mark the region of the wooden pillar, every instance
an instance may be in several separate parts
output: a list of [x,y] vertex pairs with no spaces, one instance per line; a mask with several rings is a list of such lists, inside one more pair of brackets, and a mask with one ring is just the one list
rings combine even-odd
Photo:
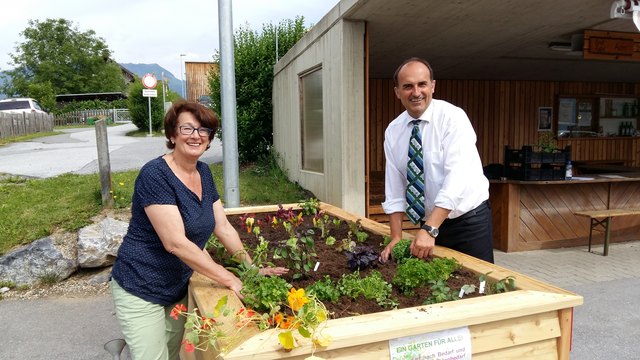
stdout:
[[103,207],[110,208],[114,207],[114,202],[112,194],[110,164],[108,144],[107,129],[106,124],[104,120],[99,120],[95,122],[96,140],[101,187],[101,195]]

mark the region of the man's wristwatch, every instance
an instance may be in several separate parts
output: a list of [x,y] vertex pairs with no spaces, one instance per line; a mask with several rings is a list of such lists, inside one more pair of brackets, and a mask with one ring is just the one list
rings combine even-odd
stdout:
[[425,224],[421,228],[429,233],[429,235],[435,238],[438,236],[439,232],[438,228],[433,227]]

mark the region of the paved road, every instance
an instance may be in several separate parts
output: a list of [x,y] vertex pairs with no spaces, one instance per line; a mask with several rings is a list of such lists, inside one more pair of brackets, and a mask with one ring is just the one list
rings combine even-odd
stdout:
[[[72,173],[85,174],[98,172],[96,139],[95,130],[92,128],[65,129],[63,134],[17,143],[13,143],[0,148],[0,173],[41,178],[53,177],[65,173]],[[113,172],[139,168],[148,161],[167,152],[164,137],[134,137],[126,136],[127,133],[137,129],[132,123],[108,127],[107,129],[111,168]],[[208,164],[222,162],[222,147],[219,140],[215,139],[210,149],[206,151],[200,159]]]
[[584,304],[574,309],[572,359],[583,360],[609,360],[614,359],[635,360],[640,359],[638,352],[638,340],[640,336],[640,268],[640,241],[611,244],[610,251],[607,257],[602,256],[602,245],[593,248],[594,253],[589,253],[586,246],[579,247],[507,253],[495,251],[496,264],[557,286],[583,296]]

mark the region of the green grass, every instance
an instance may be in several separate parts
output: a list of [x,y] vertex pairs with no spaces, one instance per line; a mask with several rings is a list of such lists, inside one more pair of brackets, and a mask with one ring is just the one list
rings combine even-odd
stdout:
[[[101,212],[100,178],[97,174],[86,175],[67,174],[47,179],[27,179],[16,177],[8,177],[0,180],[0,256],[18,246],[26,244],[59,231],[72,232],[90,224],[93,217]],[[264,161],[257,165],[245,166],[240,171],[240,201],[242,206],[300,202],[310,196],[301,187],[288,181],[284,173],[271,161]],[[130,206],[137,170],[112,173],[112,189],[116,208],[126,209]],[[224,200],[223,164],[210,165],[220,195]]]

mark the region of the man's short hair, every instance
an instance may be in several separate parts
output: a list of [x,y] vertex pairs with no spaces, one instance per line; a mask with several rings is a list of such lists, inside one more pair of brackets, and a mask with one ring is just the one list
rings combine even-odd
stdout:
[[432,68],[430,64],[424,59],[417,57],[413,57],[408,59],[407,59],[400,64],[394,73],[393,77],[394,85],[394,86],[398,86],[398,75],[401,69],[407,64],[413,62],[419,62],[423,64],[429,69],[430,75],[430,80],[434,81],[434,73]]

